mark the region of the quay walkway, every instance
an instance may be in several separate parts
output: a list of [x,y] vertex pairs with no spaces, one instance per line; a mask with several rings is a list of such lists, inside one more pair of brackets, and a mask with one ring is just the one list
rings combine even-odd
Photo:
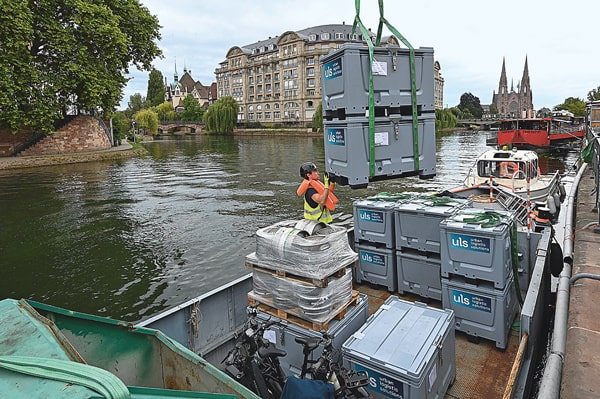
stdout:
[[[595,180],[591,164],[582,176],[577,193],[574,227],[573,246],[573,261],[571,279],[565,357],[562,369],[562,381],[560,391],[560,398],[600,398],[600,281],[594,278],[600,278],[600,237],[599,214],[596,208]],[[587,274],[593,275],[591,279]]]

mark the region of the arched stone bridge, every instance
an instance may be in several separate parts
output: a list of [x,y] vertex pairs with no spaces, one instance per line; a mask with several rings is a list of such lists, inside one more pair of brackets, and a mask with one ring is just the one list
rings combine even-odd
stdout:
[[205,124],[201,121],[171,121],[164,123],[160,123],[158,126],[158,134],[166,134],[170,131],[176,132],[199,133],[204,129]]

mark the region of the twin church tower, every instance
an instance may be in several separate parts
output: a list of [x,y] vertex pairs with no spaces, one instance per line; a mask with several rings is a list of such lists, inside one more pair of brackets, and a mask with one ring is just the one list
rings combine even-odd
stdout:
[[505,117],[517,118],[531,118],[535,117],[535,113],[532,101],[532,93],[531,91],[527,57],[526,56],[523,74],[520,83],[517,83],[517,91],[514,90],[513,82],[511,80],[511,86],[509,91],[506,73],[505,60],[503,57],[502,69],[499,84],[498,92],[493,93],[492,103],[496,106],[499,114]]

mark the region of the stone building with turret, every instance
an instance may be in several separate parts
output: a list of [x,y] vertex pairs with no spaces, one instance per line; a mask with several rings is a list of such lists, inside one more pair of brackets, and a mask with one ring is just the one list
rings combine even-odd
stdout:
[[171,103],[176,111],[181,111],[183,108],[183,101],[190,93],[205,109],[216,100],[216,83],[214,83],[210,86],[205,86],[199,81],[195,81],[191,75],[191,71],[184,66],[183,75],[179,78],[177,67],[176,63],[172,82],[168,84],[166,76],[165,79],[165,101],[171,102]]
[[499,84],[498,93],[494,91],[493,95],[492,102],[496,107],[500,116],[508,118],[531,118],[535,117],[535,112],[532,101],[532,94],[529,75],[527,58],[526,56],[523,74],[521,80],[517,85],[516,91],[511,78],[510,90],[509,91],[504,58],[503,57],[502,69]]

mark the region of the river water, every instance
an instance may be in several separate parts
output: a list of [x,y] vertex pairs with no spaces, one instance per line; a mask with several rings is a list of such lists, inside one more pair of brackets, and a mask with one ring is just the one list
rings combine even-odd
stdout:
[[[255,251],[255,230],[285,219],[302,218],[302,199],[294,194],[300,181],[299,166],[306,161],[314,161],[322,170],[324,163],[323,138],[246,136],[240,137],[203,136],[192,139],[146,143],[150,156],[115,162],[98,162],[6,171],[0,173],[0,298],[27,298],[74,310],[135,322],[204,293],[250,271],[244,267],[245,256]],[[439,135],[437,142],[437,176],[429,181],[414,177],[377,182],[364,189],[336,188],[340,201],[334,215],[338,222],[350,222],[353,201],[379,192],[436,191],[460,185],[475,157],[486,149],[484,133],[470,131]],[[576,160],[576,155],[541,158],[542,172],[562,171]]]

